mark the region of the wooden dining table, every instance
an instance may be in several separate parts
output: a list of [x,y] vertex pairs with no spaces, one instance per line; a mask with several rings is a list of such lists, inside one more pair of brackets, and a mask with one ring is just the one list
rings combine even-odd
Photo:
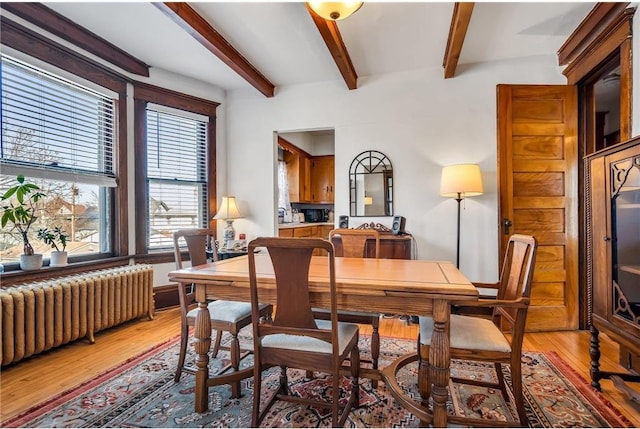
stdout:
[[[429,355],[432,374],[432,411],[420,412],[420,419],[439,427],[444,427],[447,423],[446,402],[448,394],[450,356],[448,329],[451,303],[455,301],[472,301],[478,299],[478,291],[452,262],[416,260],[353,258],[336,258],[337,309],[397,314],[432,315],[435,324]],[[208,369],[211,334],[210,317],[206,300],[217,299],[250,301],[248,257],[243,256],[170,272],[169,281],[184,283],[193,283],[196,287],[196,298],[198,306],[194,333],[197,371],[195,377],[195,411],[200,413],[208,410],[208,387],[239,378],[253,376],[251,367],[228,375],[210,377]],[[326,256],[313,256],[309,274],[310,278],[311,304],[315,307],[330,307],[330,297]],[[258,286],[261,290],[260,294],[262,302],[276,304],[275,276],[268,254],[264,252],[255,255]],[[381,380],[380,371],[368,369],[362,375]],[[397,383],[388,383],[390,387],[399,388]]]

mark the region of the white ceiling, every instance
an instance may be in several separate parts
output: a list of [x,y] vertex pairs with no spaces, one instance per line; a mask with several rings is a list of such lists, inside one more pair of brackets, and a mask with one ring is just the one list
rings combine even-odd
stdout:
[[[276,87],[280,86],[343,79],[302,2],[197,2],[190,4]],[[226,89],[253,88],[218,59],[151,3],[53,2],[45,5],[95,33],[151,66],[188,76]],[[358,76],[374,75],[437,67],[441,68],[453,10],[453,3],[431,2],[366,2],[354,16],[337,23]],[[592,8],[594,3],[519,3],[476,3],[459,62],[458,75],[474,63],[549,54],[555,54],[570,33]]]

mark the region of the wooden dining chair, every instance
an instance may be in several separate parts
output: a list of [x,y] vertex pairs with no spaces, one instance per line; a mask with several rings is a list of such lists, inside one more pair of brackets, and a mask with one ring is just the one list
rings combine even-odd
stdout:
[[[450,318],[450,358],[455,359],[494,362],[498,383],[456,378],[450,378],[455,382],[477,385],[500,389],[506,401],[509,400],[501,364],[510,364],[513,396],[518,415],[520,425],[527,427],[528,422],[524,406],[521,363],[522,345],[536,256],[536,242],[535,237],[515,234],[510,237],[501,272],[497,298],[457,303],[465,307],[492,308],[492,320],[479,317],[452,314]],[[419,380],[428,380],[424,383],[419,383],[419,390],[423,400],[428,401],[431,388],[429,358],[429,349],[434,326],[432,317],[420,317],[420,327],[418,343],[419,363]],[[482,426],[491,425],[489,420],[478,419],[469,424]],[[503,329],[508,325],[511,331],[509,336],[504,334]]]
[[[378,258],[380,254],[380,235],[379,231],[372,229],[354,229],[340,228],[329,231],[329,241],[333,242],[334,238],[341,238],[341,250],[336,250],[336,256],[341,257],[362,258],[367,257],[367,240],[374,240],[374,258]],[[338,310],[338,321],[345,322],[363,324],[372,326],[371,344],[370,348],[371,358],[371,364],[374,369],[378,369],[378,365],[380,348],[379,324],[381,315],[376,313]],[[317,319],[328,320],[331,314],[328,309],[313,308],[314,315]],[[376,389],[378,384],[377,380],[371,380],[372,387]]]
[[[221,339],[223,331],[229,332],[232,338],[229,349],[230,353],[231,367],[235,370],[239,369],[241,354],[238,338],[238,332],[251,323],[251,303],[221,300],[208,303],[212,329],[217,331],[212,357],[216,357],[221,347]],[[213,229],[202,228],[179,230],[173,233],[174,251],[177,269],[183,269],[182,250],[180,246],[182,241],[186,242],[187,248],[192,267],[208,263],[207,254],[211,254],[214,261],[217,261],[217,250],[215,244]],[[180,283],[178,288],[181,311],[181,337],[179,358],[174,379],[178,383],[183,371],[188,373],[195,374],[196,368],[189,366],[185,366],[185,359],[190,327],[195,325],[195,320],[197,312],[197,304],[195,300],[195,289],[192,284],[184,284]],[[259,314],[263,317],[270,317],[273,309],[272,305],[260,304]],[[235,399],[240,396],[240,381],[232,383],[232,395]]]
[[[252,417],[252,427],[257,427],[276,399],[302,403],[322,408],[330,408],[332,412],[332,427],[343,426],[351,409],[359,406],[359,328],[357,324],[338,322],[334,248],[331,243],[323,239],[287,238],[258,238],[249,243],[249,270],[253,325],[254,353],[254,393]],[[331,403],[307,397],[293,396],[289,389],[287,377],[287,367],[331,373],[332,378]],[[316,268],[329,279],[331,321],[316,320],[311,309],[310,290],[310,270],[312,254],[317,248],[327,251],[326,262],[320,267],[314,261],[314,275],[320,275]],[[260,411],[262,376],[262,371],[273,366],[279,366],[281,370],[279,386],[265,402],[264,408]],[[272,294],[275,289],[276,313],[272,321],[260,321],[259,303],[261,295],[266,290]],[[259,247],[267,248],[269,258],[262,257],[259,263],[267,263],[272,265],[275,278],[260,279],[264,288],[258,286],[257,272],[267,271],[264,266],[257,267],[254,250]],[[341,368],[346,359],[350,359],[351,392],[348,398],[340,398]]]

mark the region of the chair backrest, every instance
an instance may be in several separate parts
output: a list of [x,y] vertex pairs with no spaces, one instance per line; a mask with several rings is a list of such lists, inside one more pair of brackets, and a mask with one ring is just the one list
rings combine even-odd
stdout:
[[[214,260],[218,259],[214,236],[214,229],[202,228],[200,229],[186,229],[175,231],[173,235],[174,253],[177,269],[183,269],[182,250],[180,246],[182,240],[186,243],[192,266],[200,265],[207,262],[207,252],[211,250]],[[180,284],[178,287],[180,305],[183,319],[185,319],[188,311],[195,301],[195,290],[191,284]]]
[[378,259],[380,252],[380,232],[374,229],[353,229],[341,228],[330,231],[329,236],[329,240],[333,242],[334,235],[341,238],[342,246],[342,250],[341,254],[335,254],[339,257],[357,257],[361,258],[366,257],[366,246],[367,240],[371,239],[375,241],[375,248],[374,257]]
[[173,235],[174,251],[177,269],[183,268],[182,251],[180,244],[182,238],[186,243],[192,266],[201,265],[207,263],[207,252],[211,251],[214,261],[218,259],[214,236],[214,230],[207,228],[201,228],[199,229],[186,229],[175,231]]
[[499,317],[509,322],[512,327],[514,335],[523,336],[528,306],[535,264],[537,247],[535,237],[526,235],[515,234],[510,237],[502,266],[497,300],[513,300],[524,299],[525,305],[517,308],[503,307],[494,307],[494,320]]
[[[250,286],[254,340],[267,335],[282,333],[293,335],[309,336],[333,343],[334,352],[337,352],[338,343],[337,338],[337,307],[335,273],[335,258],[333,245],[327,240],[312,238],[258,238],[250,242],[248,248]],[[325,263],[313,266],[316,274],[325,275],[329,282],[332,331],[319,330],[315,322],[310,301],[310,281],[309,276],[312,256],[315,249],[327,250],[327,257],[316,257]],[[267,249],[275,276],[276,314],[272,321],[260,322],[260,316],[258,311],[261,293],[258,283],[254,250],[259,247],[263,247]]]

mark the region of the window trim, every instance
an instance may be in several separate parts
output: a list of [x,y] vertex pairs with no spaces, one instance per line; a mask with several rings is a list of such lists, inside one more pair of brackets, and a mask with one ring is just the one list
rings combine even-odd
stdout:
[[211,219],[211,214],[217,210],[216,173],[216,109],[219,103],[144,83],[135,82],[134,87],[134,133],[135,187],[135,229],[136,255],[149,255],[146,239],[148,202],[148,196],[146,191],[147,173],[146,169],[147,156],[146,121],[146,111],[148,103],[164,106],[201,115],[208,117],[207,132],[208,132],[206,165],[208,165],[207,176],[208,197],[206,217],[211,228],[215,227],[215,220]]

